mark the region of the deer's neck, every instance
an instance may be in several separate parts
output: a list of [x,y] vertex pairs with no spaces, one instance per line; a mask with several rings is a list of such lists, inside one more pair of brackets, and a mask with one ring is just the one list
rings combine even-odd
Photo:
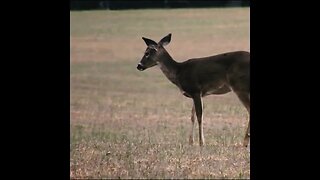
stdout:
[[178,69],[178,62],[175,61],[168,53],[164,53],[164,56],[158,64],[159,64],[160,68],[165,75],[170,81],[178,86],[179,86],[178,83],[177,75]]

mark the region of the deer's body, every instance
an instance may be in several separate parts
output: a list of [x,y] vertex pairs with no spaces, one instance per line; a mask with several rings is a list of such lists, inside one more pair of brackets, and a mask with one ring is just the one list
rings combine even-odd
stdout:
[[[200,93],[202,97],[212,94],[224,94],[230,92],[231,90],[230,82],[234,84],[236,83],[232,78],[233,76],[242,77],[247,82],[240,88],[245,88],[249,92],[250,76],[249,72],[250,54],[247,52],[241,51],[237,51],[209,57],[191,59],[181,63],[176,62],[172,59],[170,64],[174,64],[174,71],[170,71],[166,64],[160,64],[160,68],[170,81],[176,85],[182,91],[184,95],[191,98],[193,94]],[[241,73],[243,71],[237,71],[237,66],[243,66],[247,72]]]
[[[194,104],[191,112],[192,127],[189,140],[190,144],[193,144],[193,137],[195,114],[199,124],[199,136],[200,146],[204,145],[203,127],[202,122],[203,117],[202,112],[203,108],[202,97],[212,94],[224,94],[233,91],[235,92],[250,114],[250,53],[243,51],[239,51],[226,53],[208,57],[198,58],[191,59],[180,63],[174,60],[163,47],[165,45],[169,43],[171,39],[171,34],[165,37],[158,43],[143,37],[148,47],[145,54],[137,68],[141,71],[152,66],[159,65],[161,70],[172,83],[176,85],[185,96],[193,99]],[[245,135],[244,146],[248,145],[250,130],[249,124]]]

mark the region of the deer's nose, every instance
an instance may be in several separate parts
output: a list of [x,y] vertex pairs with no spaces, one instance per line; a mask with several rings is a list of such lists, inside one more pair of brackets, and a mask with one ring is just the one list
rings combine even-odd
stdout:
[[137,67],[138,70],[141,71],[142,71],[146,69],[140,62]]

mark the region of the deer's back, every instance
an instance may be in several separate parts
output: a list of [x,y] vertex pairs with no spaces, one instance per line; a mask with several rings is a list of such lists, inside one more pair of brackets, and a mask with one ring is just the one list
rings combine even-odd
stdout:
[[217,68],[217,66],[221,65],[226,67],[230,66],[234,63],[239,62],[245,62],[250,63],[250,53],[245,51],[237,51],[233,52],[225,53],[207,57],[197,58],[190,59],[186,61],[181,63],[184,66],[194,66],[196,69],[199,65],[199,68],[202,68],[207,67],[213,69]]

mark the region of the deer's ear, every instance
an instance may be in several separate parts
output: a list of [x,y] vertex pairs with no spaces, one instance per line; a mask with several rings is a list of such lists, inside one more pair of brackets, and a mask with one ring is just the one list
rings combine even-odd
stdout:
[[171,33],[169,33],[169,34],[160,40],[158,44],[164,46],[165,46],[170,43],[171,39]]
[[154,46],[158,45],[156,42],[150,39],[143,37],[142,38],[145,42],[147,46],[156,45]]

